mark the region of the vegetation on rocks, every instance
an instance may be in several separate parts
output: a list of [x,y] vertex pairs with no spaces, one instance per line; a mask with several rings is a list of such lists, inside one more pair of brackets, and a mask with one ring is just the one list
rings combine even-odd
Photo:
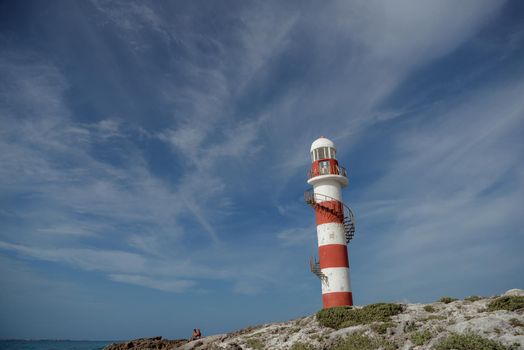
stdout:
[[489,303],[487,309],[489,311],[505,310],[510,311],[514,311],[519,309],[524,308],[524,296],[503,296],[498,298],[497,298]]
[[439,302],[442,302],[446,304],[459,300],[457,298],[449,297],[450,296],[446,296],[441,298],[440,297]]
[[473,296],[469,296],[463,299],[466,301],[474,302],[482,299],[482,297],[474,295]]
[[260,350],[264,349],[265,345],[264,344],[260,339],[256,338],[249,338],[248,340],[247,338],[246,345],[249,347],[256,350]]
[[423,330],[425,331],[418,331],[414,332],[410,335],[410,339],[415,345],[420,346],[426,344],[433,336],[432,332],[428,330]]
[[415,322],[416,321],[408,321],[404,324],[403,329],[404,333],[408,333],[413,332],[418,328]]
[[396,326],[395,325],[393,322],[381,322],[379,323],[375,323],[371,324],[370,328],[375,332],[379,334],[385,334],[388,328],[392,328]]
[[318,321],[322,326],[338,329],[363,324],[367,324],[375,322],[385,322],[389,321],[391,316],[397,315],[403,311],[403,305],[391,303],[378,303],[365,306],[363,308],[339,307],[321,310],[315,315]]
[[436,309],[431,305],[425,305],[424,308],[425,311],[428,312],[432,313],[436,311]]
[[506,346],[501,343],[497,341],[488,339],[476,334],[472,333],[468,333],[466,334],[452,334],[447,337],[443,339],[437,344],[432,348],[435,350],[502,350],[508,350],[517,349],[517,346]]
[[380,348],[386,350],[393,350],[397,348],[395,344],[378,337],[371,337],[367,336],[360,332],[358,332],[350,335],[341,341],[330,350],[375,350]]
[[298,343],[294,343],[290,349],[291,350],[315,350],[315,347],[311,346],[311,345],[300,342],[296,342]]
[[[107,346],[104,350],[297,350],[393,350],[398,349],[467,350],[524,350],[524,312],[523,308],[524,290],[511,289],[499,297],[485,298],[476,301],[460,300],[447,304],[438,303],[426,305],[422,304],[408,304],[404,305],[380,303],[361,307],[344,307],[321,310],[316,314],[285,322],[265,324],[226,334],[210,335],[194,341],[182,340],[167,340],[160,337],[133,340]],[[506,310],[501,312],[487,312],[489,310]]]

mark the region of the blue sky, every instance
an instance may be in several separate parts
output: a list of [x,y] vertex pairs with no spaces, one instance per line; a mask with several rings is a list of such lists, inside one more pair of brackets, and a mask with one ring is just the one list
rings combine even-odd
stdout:
[[409,1],[258,2],[246,1],[140,1],[3,1],[0,10],[0,338],[122,339],[147,336],[188,337],[195,326],[210,334],[311,314],[321,308],[320,282],[308,271],[308,258],[317,252],[314,214],[303,201],[311,141],[323,134],[336,142],[340,163],[349,169],[350,185],[342,194],[357,216],[357,234],[350,246],[351,281],[356,304],[384,301],[430,302],[442,296],[492,295],[524,285],[524,137],[524,2],[518,1]]

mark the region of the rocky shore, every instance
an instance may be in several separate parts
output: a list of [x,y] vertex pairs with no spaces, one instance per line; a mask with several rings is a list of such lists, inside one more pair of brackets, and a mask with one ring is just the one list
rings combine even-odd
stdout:
[[[315,315],[305,317],[285,322],[268,324],[248,328],[232,333],[209,336],[195,341],[179,340],[167,340],[160,337],[141,339],[108,345],[104,350],[130,350],[155,349],[178,350],[322,350],[383,349],[387,350],[398,349],[433,349],[440,350],[463,349],[524,350],[524,290],[512,289],[501,296],[489,297],[480,297],[474,296],[461,300],[445,298],[430,304],[374,304],[380,307],[375,309],[372,305],[345,310],[340,314],[330,314],[321,319]],[[398,309],[397,314],[385,315],[372,310],[388,310],[389,305],[391,310]],[[347,321],[337,324],[337,318],[350,316]],[[335,319],[336,323],[329,323],[332,315]]]
[[118,350],[141,349],[166,349],[164,350],[179,349],[183,345],[189,342],[185,339],[170,340],[164,339],[160,336],[156,337],[148,338],[142,338],[120,343],[114,343],[109,345],[104,348],[104,350]]

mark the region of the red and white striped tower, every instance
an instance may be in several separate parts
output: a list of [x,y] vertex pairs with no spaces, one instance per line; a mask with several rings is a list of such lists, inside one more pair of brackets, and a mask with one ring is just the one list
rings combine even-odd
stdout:
[[335,144],[323,136],[314,141],[311,147],[312,166],[308,173],[308,184],[313,185],[313,190],[306,191],[305,196],[306,202],[312,206],[315,210],[317,230],[319,261],[311,260],[311,271],[321,278],[323,307],[328,308],[339,306],[349,306],[353,305],[352,293],[349,275],[349,264],[347,244],[353,237],[355,229],[353,215],[350,209],[342,202],[341,189],[348,185],[347,171],[337,163]]

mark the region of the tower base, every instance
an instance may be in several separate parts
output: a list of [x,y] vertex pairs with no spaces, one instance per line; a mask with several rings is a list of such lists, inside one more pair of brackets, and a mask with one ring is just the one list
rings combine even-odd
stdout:
[[352,306],[353,304],[352,292],[334,292],[330,293],[327,293],[322,295],[323,303],[323,308],[329,308],[341,306]]

